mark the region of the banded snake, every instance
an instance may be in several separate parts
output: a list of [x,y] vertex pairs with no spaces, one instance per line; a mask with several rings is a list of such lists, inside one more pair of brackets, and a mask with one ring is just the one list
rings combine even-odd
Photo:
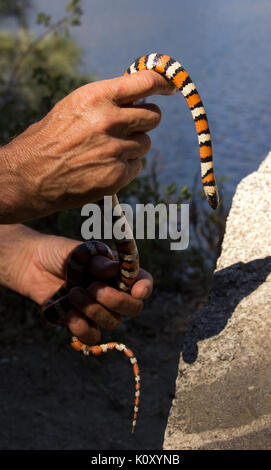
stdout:
[[[201,178],[205,194],[209,204],[214,209],[218,208],[219,198],[214,175],[211,137],[206,113],[198,91],[188,74],[181,64],[167,55],[152,53],[137,59],[127,70],[124,75],[132,74],[141,70],[153,70],[162,75],[176,86],[182,93],[191,111],[197,133],[200,153],[201,171]],[[99,241],[89,241],[76,247],[67,261],[66,283],[43,305],[42,314],[45,320],[53,325],[64,323],[66,314],[72,307],[68,299],[68,291],[75,286],[87,287],[91,281],[87,275],[87,266],[91,257],[97,255],[102,255],[114,260],[112,252],[105,244]],[[119,289],[129,292],[138,275],[139,267],[139,258],[136,243],[133,237],[120,240],[114,239],[120,263],[120,272],[117,284]],[[132,433],[135,429],[139,409],[140,381],[139,368],[134,353],[122,343],[114,342],[91,346],[85,344],[75,337],[71,338],[71,346],[76,350],[81,352],[86,356],[90,355],[97,356],[112,350],[117,350],[122,352],[128,357],[133,368],[135,383],[135,391],[134,412],[132,426]],[[120,207],[117,195],[115,194],[112,201],[112,209],[119,214],[116,219],[126,221],[125,216]],[[99,200],[98,205],[103,209],[103,203]]]

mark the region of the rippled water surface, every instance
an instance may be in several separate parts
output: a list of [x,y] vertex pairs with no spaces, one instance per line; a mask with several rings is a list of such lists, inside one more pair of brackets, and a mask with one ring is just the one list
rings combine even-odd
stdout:
[[[86,0],[82,26],[73,30],[74,35],[84,50],[84,69],[88,72],[93,72],[101,79],[119,76],[139,56],[152,52],[161,52],[172,56],[183,64],[196,84],[206,108],[213,140],[216,174],[230,178],[226,186],[227,200],[231,198],[240,179],[256,169],[271,147],[271,13],[271,0],[168,0],[138,0],[134,2],[127,0]],[[160,176],[163,182],[176,181],[181,185],[193,183],[195,173],[199,171],[199,160],[196,135],[191,115],[182,96],[158,97],[150,99],[162,106],[163,120],[158,129],[151,132],[153,148],[160,151],[164,160],[164,166]],[[51,12],[59,18],[67,1],[35,0],[37,11]]]

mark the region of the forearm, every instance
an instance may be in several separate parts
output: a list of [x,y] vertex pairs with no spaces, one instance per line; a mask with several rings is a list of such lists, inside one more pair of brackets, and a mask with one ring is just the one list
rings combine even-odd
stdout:
[[0,166],[1,170],[0,175],[0,224],[10,224],[22,222],[46,215],[46,205],[39,197],[36,187],[39,176],[38,172],[38,168],[35,169],[36,173],[31,172],[30,162],[35,160],[35,156],[30,157],[30,153],[37,147],[25,133],[22,134],[7,145],[0,148]]

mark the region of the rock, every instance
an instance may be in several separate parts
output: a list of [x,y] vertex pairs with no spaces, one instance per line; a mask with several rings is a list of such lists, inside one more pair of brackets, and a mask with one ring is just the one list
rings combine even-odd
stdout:
[[163,449],[271,449],[271,242],[271,151],[257,171],[244,178],[238,186],[232,202],[232,206],[227,220],[221,255],[217,262],[212,290],[206,305],[194,318],[187,332],[179,366],[179,372],[176,383],[176,394],[171,410],[164,438]]

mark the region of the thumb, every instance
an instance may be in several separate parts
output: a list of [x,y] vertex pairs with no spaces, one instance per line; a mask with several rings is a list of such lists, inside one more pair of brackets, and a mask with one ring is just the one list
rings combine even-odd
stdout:
[[71,253],[76,247],[82,243],[82,242],[64,237],[55,236],[51,235],[47,235],[41,238],[40,243],[38,247],[38,251],[39,263],[45,270],[58,277],[65,279],[66,273],[66,269],[67,261]]
[[89,271],[92,276],[96,278],[106,279],[114,277],[118,275],[119,271],[119,262],[117,261],[113,261],[106,257],[104,256],[98,255],[92,257],[89,263]]

